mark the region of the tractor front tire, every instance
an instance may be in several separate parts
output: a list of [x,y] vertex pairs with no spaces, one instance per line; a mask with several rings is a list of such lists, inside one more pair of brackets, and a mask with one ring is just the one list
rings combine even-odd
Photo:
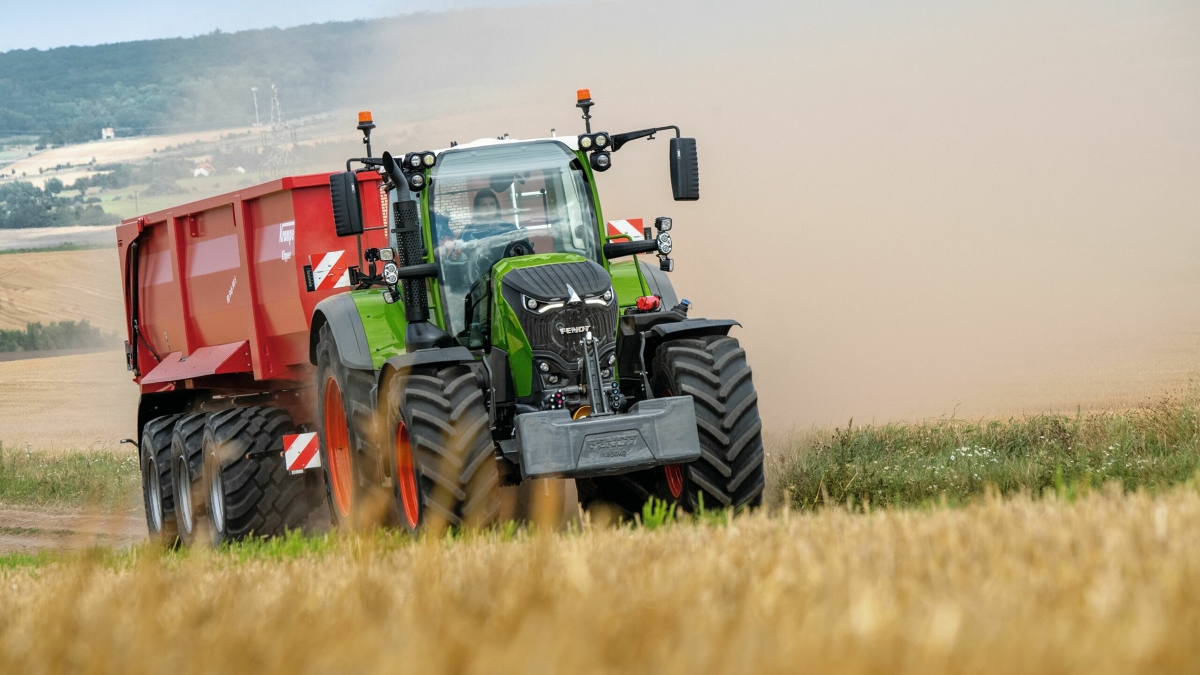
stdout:
[[175,517],[174,485],[172,479],[171,442],[175,424],[182,415],[170,415],[152,419],[144,428],[139,447],[142,486],[148,530],[150,538],[170,548],[178,543],[178,532]]
[[426,530],[437,531],[447,528],[483,528],[495,523],[499,513],[499,477],[483,391],[473,370],[464,364],[445,367],[419,367],[393,379],[388,390],[387,446],[389,450],[396,520],[411,531]]
[[269,537],[304,528],[312,511],[319,506],[313,494],[320,495],[317,484],[309,485],[306,474],[289,474],[281,456],[284,434],[294,433],[294,425],[287,411],[271,407],[241,407],[214,413],[206,421],[203,437],[203,484],[207,489],[207,514],[214,545],[253,537]]
[[701,451],[701,458],[675,469],[666,466],[660,469],[668,485],[667,497],[676,499],[683,508],[693,512],[699,509],[755,507],[761,505],[765,482],[763,465],[765,455],[761,432],[762,426],[757,406],[757,396],[745,352],[734,337],[709,336],[700,338],[667,341],[658,347],[653,367],[652,387],[659,396],[688,395],[694,399]]

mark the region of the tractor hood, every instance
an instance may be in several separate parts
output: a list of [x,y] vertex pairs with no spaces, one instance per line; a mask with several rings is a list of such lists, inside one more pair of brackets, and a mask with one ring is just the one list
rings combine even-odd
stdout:
[[618,303],[609,274],[600,264],[577,255],[563,254],[548,254],[505,259],[494,267],[497,308],[494,312],[493,343],[509,353],[516,394],[524,398],[539,390],[577,384],[583,375],[578,362],[582,355],[581,340],[589,331],[597,340],[602,361],[614,350]]

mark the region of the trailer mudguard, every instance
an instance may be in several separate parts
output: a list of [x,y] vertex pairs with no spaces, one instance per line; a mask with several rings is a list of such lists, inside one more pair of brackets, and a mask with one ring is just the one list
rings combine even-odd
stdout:
[[359,311],[350,293],[341,293],[324,299],[316,305],[310,327],[310,362],[316,366],[316,348],[321,326],[327,323],[331,326],[342,364],[349,369],[373,371],[373,364],[366,334]]

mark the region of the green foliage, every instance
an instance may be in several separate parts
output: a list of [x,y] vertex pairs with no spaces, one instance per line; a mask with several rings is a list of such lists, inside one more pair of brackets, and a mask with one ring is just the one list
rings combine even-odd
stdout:
[[643,505],[640,522],[642,527],[649,530],[657,529],[676,522],[676,504],[652,497]]
[[[105,225],[119,223],[119,217],[107,213],[97,204],[84,202],[82,197],[66,198],[58,196],[51,190],[43,190],[27,182],[0,183],[0,229],[8,229],[78,225]],[[46,184],[57,183],[57,189],[61,192],[62,182],[51,178]]]
[[109,346],[116,343],[116,338],[113,334],[104,332],[92,325],[87,320],[77,321],[64,320],[50,323],[44,326],[39,322],[26,324],[26,330],[8,330],[0,329],[0,352],[29,351],[37,351],[59,349],[77,349]]
[[189,38],[153,40],[81,47],[73,46],[42,51],[33,49],[0,53],[0,135],[37,135],[45,146],[99,139],[102,127],[113,127],[120,137],[198,126],[220,127],[250,124],[254,119],[254,102],[249,88],[257,87],[262,122],[270,108],[270,84],[277,84],[286,95],[285,103],[289,117],[321,112],[334,108],[347,88],[341,76],[369,66],[370,57],[357,47],[375,41],[377,27],[360,21],[232,33],[215,33]]
[[825,504],[864,503],[879,506],[909,506],[940,502],[961,504],[982,496],[989,485],[1003,494],[1023,492],[1038,495],[1049,490],[1069,498],[1078,491],[1115,481],[1128,490],[1143,488],[1156,491],[1191,480],[1200,465],[1200,408],[1195,401],[1165,400],[1152,408],[1073,415],[1040,415],[1021,419],[974,421],[951,420],[845,428],[823,433],[787,449],[775,462],[777,502],[789,498],[793,507],[805,509]]
[[140,471],[136,452],[66,452],[62,453],[22,450],[5,446],[0,441],[0,503],[46,506],[96,506],[110,509],[128,507],[139,493]]

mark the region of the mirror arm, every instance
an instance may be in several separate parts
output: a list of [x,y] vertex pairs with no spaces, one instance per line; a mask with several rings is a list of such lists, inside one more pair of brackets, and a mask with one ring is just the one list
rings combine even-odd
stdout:
[[655,134],[661,131],[674,130],[677,138],[681,136],[680,130],[677,126],[671,125],[666,126],[646,129],[612,135],[612,152],[619,150],[625,144],[630,141],[649,137],[651,140]]
[[360,162],[366,167],[383,167],[385,162],[380,158],[371,158],[351,158],[346,161],[346,169],[348,172],[352,170],[351,165],[352,162]]

